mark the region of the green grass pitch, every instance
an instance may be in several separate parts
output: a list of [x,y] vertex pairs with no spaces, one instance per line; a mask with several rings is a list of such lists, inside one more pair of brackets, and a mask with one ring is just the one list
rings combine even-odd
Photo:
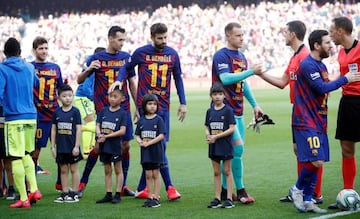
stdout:
[[[60,194],[53,189],[56,178],[56,167],[49,148],[42,149],[40,162],[42,167],[51,170],[51,175],[38,175],[37,178],[39,187],[44,198],[30,209],[10,209],[9,205],[12,201],[0,200],[0,218],[122,218],[306,218],[320,216],[316,214],[300,213],[290,203],[279,203],[279,198],[287,194],[289,187],[295,183],[296,177],[295,157],[292,150],[290,126],[291,116],[291,108],[288,96],[288,90],[268,89],[254,90],[254,94],[263,110],[273,119],[276,125],[272,126],[262,126],[260,134],[247,129],[245,149],[243,157],[244,165],[244,183],[247,190],[257,201],[250,205],[243,205],[237,202],[234,209],[208,209],[207,205],[214,197],[213,186],[212,167],[207,155],[207,146],[204,135],[204,114],[209,105],[210,98],[207,91],[187,91],[187,117],[183,123],[177,121],[176,114],[178,103],[178,96],[172,96],[171,129],[171,134],[167,149],[173,183],[182,195],[182,199],[172,202],[168,201],[162,183],[161,200],[161,207],[156,209],[148,209],[141,207],[144,200],[127,197],[123,197],[121,204],[95,204],[96,200],[103,197],[105,192],[103,168],[100,162],[97,163],[91,176],[83,197],[80,202],[71,204],[67,203],[61,204],[53,203],[53,200]],[[336,114],[341,91],[336,91],[329,96],[329,120],[328,131],[331,150],[331,161],[324,166],[323,187],[324,203],[321,207],[326,208],[328,204],[334,202],[337,194],[342,187],[340,147],[338,141],[333,138],[336,125]],[[131,162],[127,184],[135,190],[140,176],[139,151],[139,146],[132,140],[131,145]],[[247,101],[244,102],[246,106],[244,120],[246,126],[252,117],[252,111]],[[359,213],[343,217],[348,218],[360,217]],[[79,164],[81,173],[85,163],[84,161]],[[359,189],[359,175],[356,180],[357,189]],[[329,211],[330,214],[337,211]],[[357,152],[358,161],[360,156]]]

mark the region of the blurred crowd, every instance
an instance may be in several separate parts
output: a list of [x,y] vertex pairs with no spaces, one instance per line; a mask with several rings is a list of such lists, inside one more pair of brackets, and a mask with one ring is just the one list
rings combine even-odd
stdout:
[[[300,1],[296,3],[287,2],[283,3],[262,2],[256,5],[242,6],[233,6],[229,3],[203,8],[196,4],[186,7],[180,6],[174,7],[170,4],[150,11],[146,10],[122,11],[115,13],[100,12],[82,13],[66,13],[55,15],[40,16],[38,19],[25,22],[22,18],[5,16],[0,18],[0,49],[8,37],[14,36],[22,42],[22,56],[31,62],[33,58],[31,53],[32,41],[37,36],[45,36],[49,41],[49,60],[56,63],[62,68],[63,78],[68,78],[70,82],[75,81],[77,76],[82,70],[86,57],[91,54],[96,47],[100,46],[107,47],[107,31],[111,25],[120,25],[126,29],[128,39],[122,50],[130,53],[138,47],[150,42],[150,27],[153,23],[162,22],[168,25],[168,44],[176,49],[179,53],[185,78],[205,78],[211,76],[211,68],[212,56],[216,50],[224,46],[224,26],[231,21],[237,21],[241,23],[245,34],[243,50],[250,64],[262,62],[266,68],[275,69],[286,66],[292,51],[286,47],[282,33],[282,29],[288,21],[298,19],[304,21],[307,26],[309,34],[313,29],[328,29],[332,18],[341,15],[347,16],[353,20],[355,37],[360,38],[360,4],[328,3],[320,7],[313,2],[306,2]],[[331,74],[337,72],[336,55],[326,60]],[[336,54],[336,47],[333,52]]]

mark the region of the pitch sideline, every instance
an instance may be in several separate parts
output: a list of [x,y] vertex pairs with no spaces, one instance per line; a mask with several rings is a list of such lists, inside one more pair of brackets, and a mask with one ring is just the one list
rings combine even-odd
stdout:
[[336,217],[340,216],[351,215],[349,214],[359,213],[360,211],[360,209],[355,210],[357,211],[343,211],[331,214],[324,215],[317,217],[312,217],[308,219],[327,219]]

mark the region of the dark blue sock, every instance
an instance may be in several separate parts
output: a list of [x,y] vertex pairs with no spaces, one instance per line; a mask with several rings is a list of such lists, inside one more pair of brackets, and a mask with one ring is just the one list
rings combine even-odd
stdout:
[[317,179],[317,172],[314,172],[310,177],[310,182],[305,185],[304,188],[304,201],[310,201],[312,200],[312,196],[314,192],[314,189],[316,185]]
[[4,168],[3,173],[3,181],[1,182],[3,186],[3,188],[6,188],[6,172]]
[[57,179],[56,184],[61,185],[61,169],[59,164],[57,164]]
[[139,183],[137,189],[138,193],[139,192],[145,189],[146,187],[146,183],[145,172],[143,169],[142,172]]
[[[171,180],[170,173],[168,165],[168,160],[165,152],[164,157],[164,166],[161,167],[160,170],[161,175],[165,186],[166,192],[168,188],[168,187],[173,185]],[[165,148],[166,150],[166,147]]]
[[87,161],[81,178],[80,183],[84,183],[87,184],[89,179],[90,174],[96,163],[97,162],[98,154],[96,153],[92,150],[89,155],[87,159]]
[[127,185],[126,184],[128,172],[129,167],[130,163],[130,159],[128,159],[128,156],[124,158],[124,155],[123,157],[122,163],[123,177],[123,186]]
[[306,163],[301,169],[299,174],[298,179],[296,183],[296,187],[301,190],[304,190],[305,188],[305,186],[310,186],[310,185],[312,182],[313,176],[315,174],[317,174],[317,169],[319,168],[315,167],[312,163]]

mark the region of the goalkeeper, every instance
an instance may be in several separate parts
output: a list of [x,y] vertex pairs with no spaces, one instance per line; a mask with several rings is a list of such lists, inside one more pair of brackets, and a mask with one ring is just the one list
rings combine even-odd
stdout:
[[[233,134],[234,157],[231,164],[235,186],[237,190],[236,199],[244,204],[248,204],[254,202],[254,198],[248,195],[244,187],[243,178],[243,166],[242,157],[244,149],[244,137],[243,106],[243,99],[244,95],[254,109],[255,119],[263,114],[261,109],[257,104],[248,84],[243,80],[254,74],[261,74],[262,69],[260,65],[255,65],[253,69],[248,69],[247,61],[244,55],[239,50],[242,46],[244,34],[239,23],[228,23],[225,28],[225,35],[227,42],[226,47],[219,50],[213,55],[212,72],[212,83],[220,82],[224,85],[226,98],[225,103],[233,108],[236,122],[237,125]],[[225,174],[222,174],[222,186],[221,199],[226,200],[227,191]]]

